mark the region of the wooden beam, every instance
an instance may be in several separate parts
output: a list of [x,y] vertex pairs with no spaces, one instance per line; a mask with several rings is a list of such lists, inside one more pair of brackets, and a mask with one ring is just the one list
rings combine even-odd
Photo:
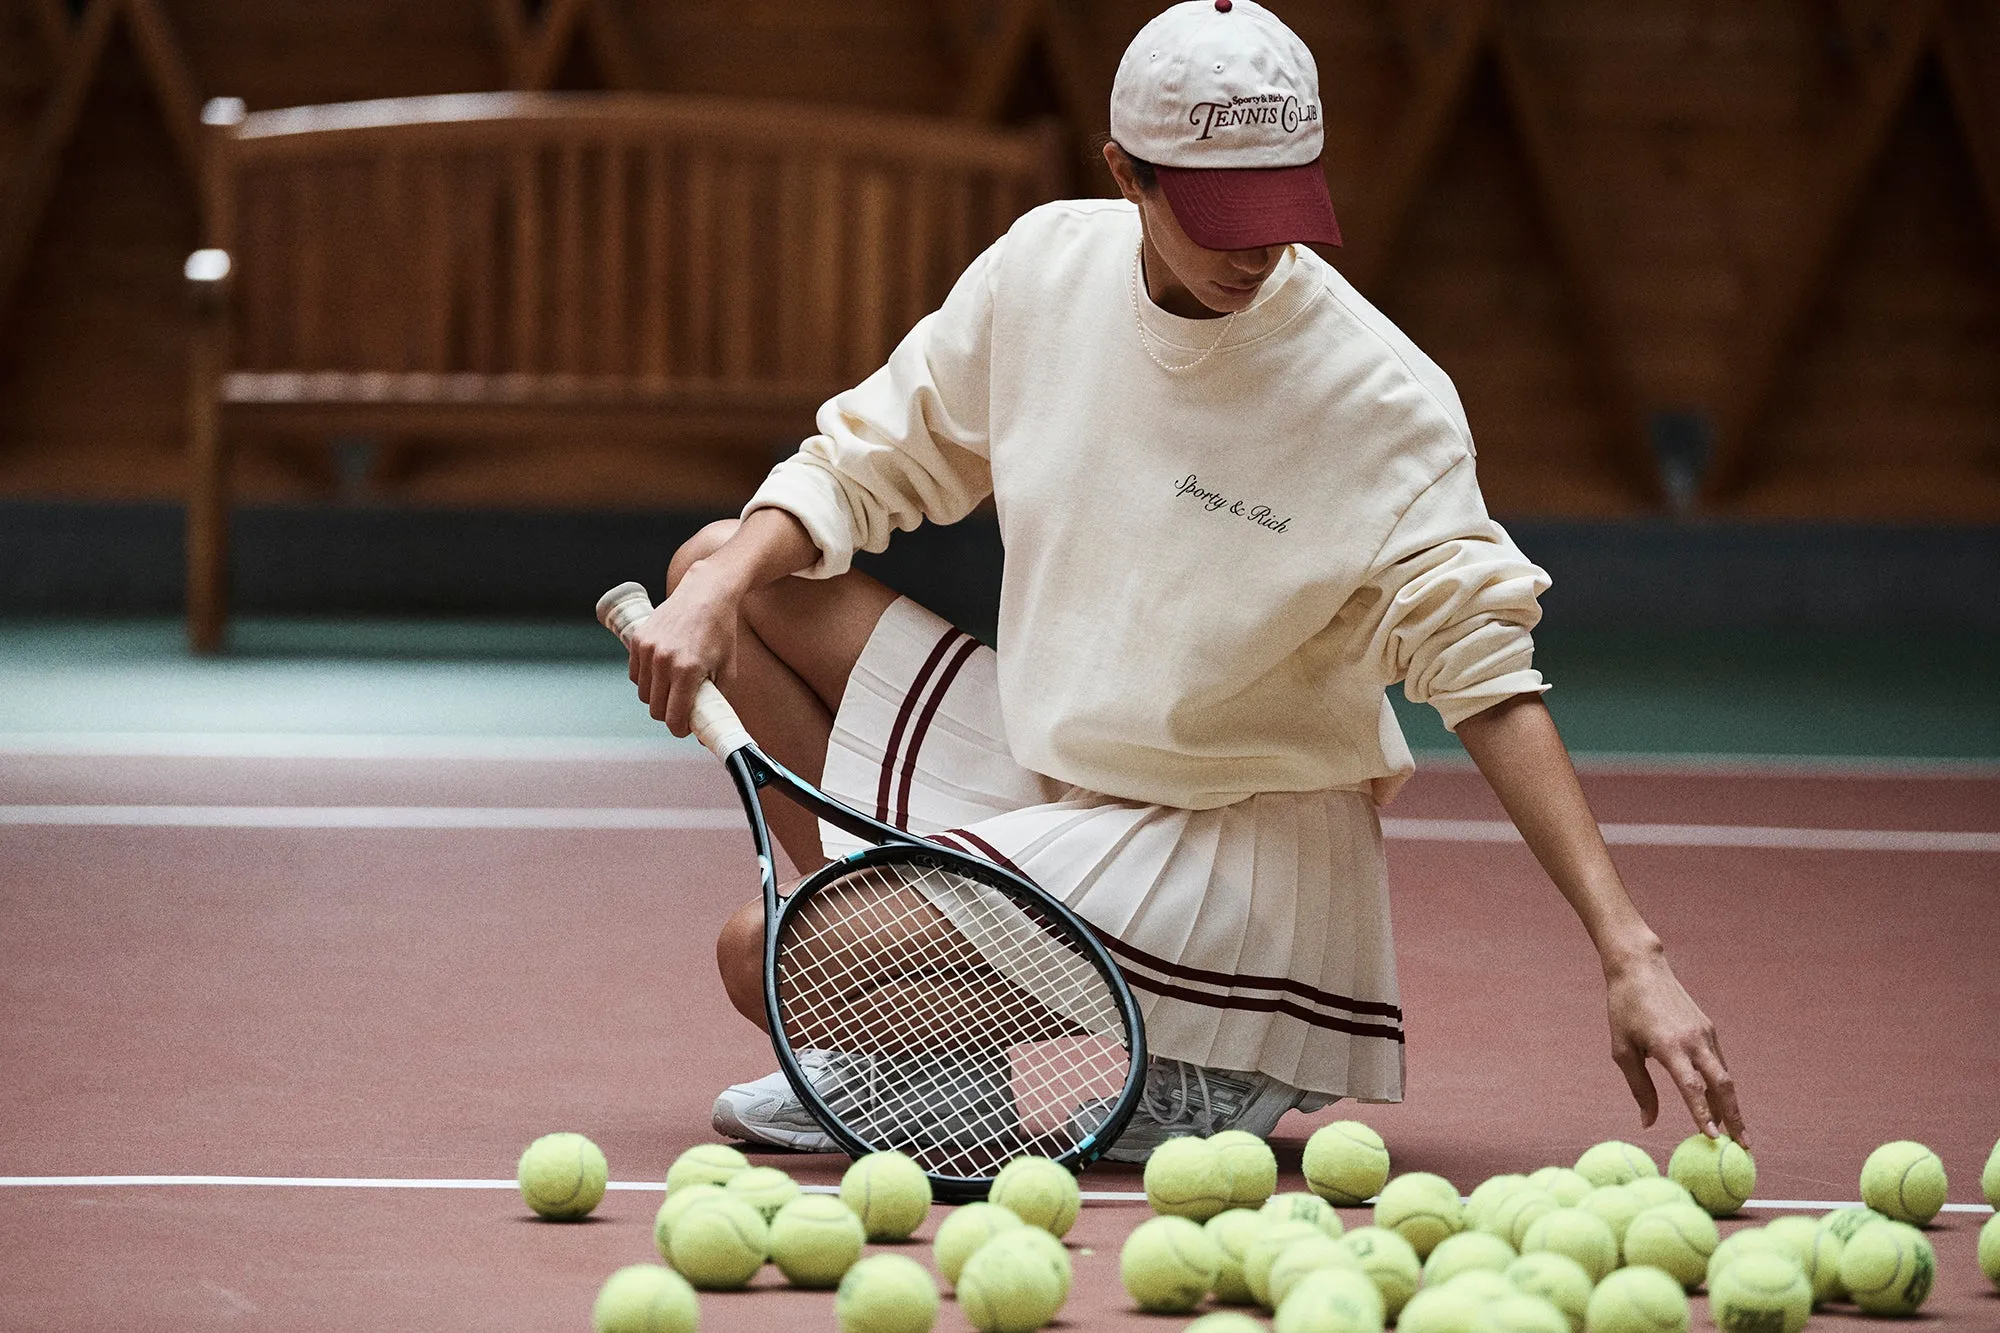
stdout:
[[1958,0],[1942,10],[1935,40],[1958,125],[1972,163],[1992,235],[2000,244],[2000,25],[1990,4],[1975,5]]
[[1005,0],[995,36],[972,55],[964,70],[958,115],[987,122],[997,118],[1042,21],[1042,0]]
[[518,55],[516,71],[516,87],[529,90],[546,90],[551,86],[590,0],[549,0],[538,24],[525,29],[525,39]]
[[69,13],[62,0],[28,0],[49,60],[59,66],[68,46],[73,26]]
[[142,65],[150,79],[166,125],[191,189],[199,196],[203,154],[199,123],[200,101],[178,40],[155,0],[124,0],[125,19]]
[[1905,105],[1933,24],[1934,0],[1900,0],[1882,9],[1845,9],[1860,39],[1852,48],[1861,66],[1861,84],[1847,114],[1825,138],[1829,146],[1810,174],[1801,194],[1803,221],[1753,294],[1729,364],[1734,372],[1715,417],[1715,454],[1703,491],[1713,501],[1740,487],[1751,470],[1756,436],[1765,422],[1774,393],[1813,300],[1821,293],[1837,246],[1845,232],[1861,190],[1881,159],[1896,117]]

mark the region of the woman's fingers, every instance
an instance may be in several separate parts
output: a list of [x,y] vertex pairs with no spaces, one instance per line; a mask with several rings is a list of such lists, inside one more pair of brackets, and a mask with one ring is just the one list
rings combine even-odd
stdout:
[[1620,1042],[1614,1049],[1614,1059],[1624,1076],[1641,1113],[1641,1127],[1650,1127],[1657,1118],[1659,1108],[1657,1091],[1647,1068],[1643,1053],[1628,1044]]

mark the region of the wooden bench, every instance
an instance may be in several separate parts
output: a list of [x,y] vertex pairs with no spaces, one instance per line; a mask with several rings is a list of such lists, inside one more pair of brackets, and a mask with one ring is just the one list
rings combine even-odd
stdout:
[[634,94],[494,93],[392,100],[245,113],[240,102],[220,98],[205,109],[205,244],[185,270],[199,310],[192,351],[187,595],[189,640],[197,652],[219,649],[226,630],[231,437],[255,435],[416,437],[474,444],[613,437],[671,443],[689,433],[740,440],[764,450],[809,433],[818,404],[877,368],[903,332],[940,301],[961,269],[1019,213],[1057,193],[1062,153],[1053,133],[755,101]]

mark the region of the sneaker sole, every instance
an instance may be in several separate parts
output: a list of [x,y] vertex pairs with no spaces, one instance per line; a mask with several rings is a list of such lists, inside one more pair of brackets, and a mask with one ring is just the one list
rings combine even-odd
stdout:
[[719,1102],[713,1111],[711,1125],[718,1133],[748,1142],[812,1153],[840,1152],[839,1144],[822,1131],[792,1131],[767,1127],[752,1127],[735,1115],[733,1109]]

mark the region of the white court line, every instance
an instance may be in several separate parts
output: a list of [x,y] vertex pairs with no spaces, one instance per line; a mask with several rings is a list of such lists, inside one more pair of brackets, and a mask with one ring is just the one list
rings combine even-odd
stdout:
[[[519,1189],[516,1179],[377,1178],[194,1175],[109,1175],[101,1176],[0,1176],[0,1187],[39,1187],[95,1188],[181,1186],[229,1186],[314,1188],[479,1190],[512,1191]],[[1823,1211],[1862,1206],[1859,1201],[1794,1200],[1751,1200],[1742,1205],[1746,1208],[1785,1211]],[[1084,1190],[1080,1197],[1094,1201],[1143,1201],[1148,1197],[1142,1192]],[[612,1181],[606,1186],[609,1191],[664,1192],[663,1183],[648,1181]],[[1985,1204],[1946,1204],[1941,1211],[1987,1215],[1996,1211]],[[837,1185],[801,1185],[805,1193],[838,1194]]]
[[[744,816],[734,808],[342,806],[0,805],[0,825],[26,826],[353,829],[720,830],[740,828]],[[1719,847],[1812,850],[2000,853],[2000,832],[1821,829],[1722,825],[1610,824],[1601,825],[1607,843],[1620,846]],[[1384,819],[1383,834],[1392,840],[1500,844],[1521,842],[1517,829],[1505,820]]]
[[284,734],[256,733],[0,732],[0,755],[31,757],[482,760],[538,762],[668,762],[708,757],[694,742],[674,739],[663,728],[656,738],[585,738],[506,736]]

